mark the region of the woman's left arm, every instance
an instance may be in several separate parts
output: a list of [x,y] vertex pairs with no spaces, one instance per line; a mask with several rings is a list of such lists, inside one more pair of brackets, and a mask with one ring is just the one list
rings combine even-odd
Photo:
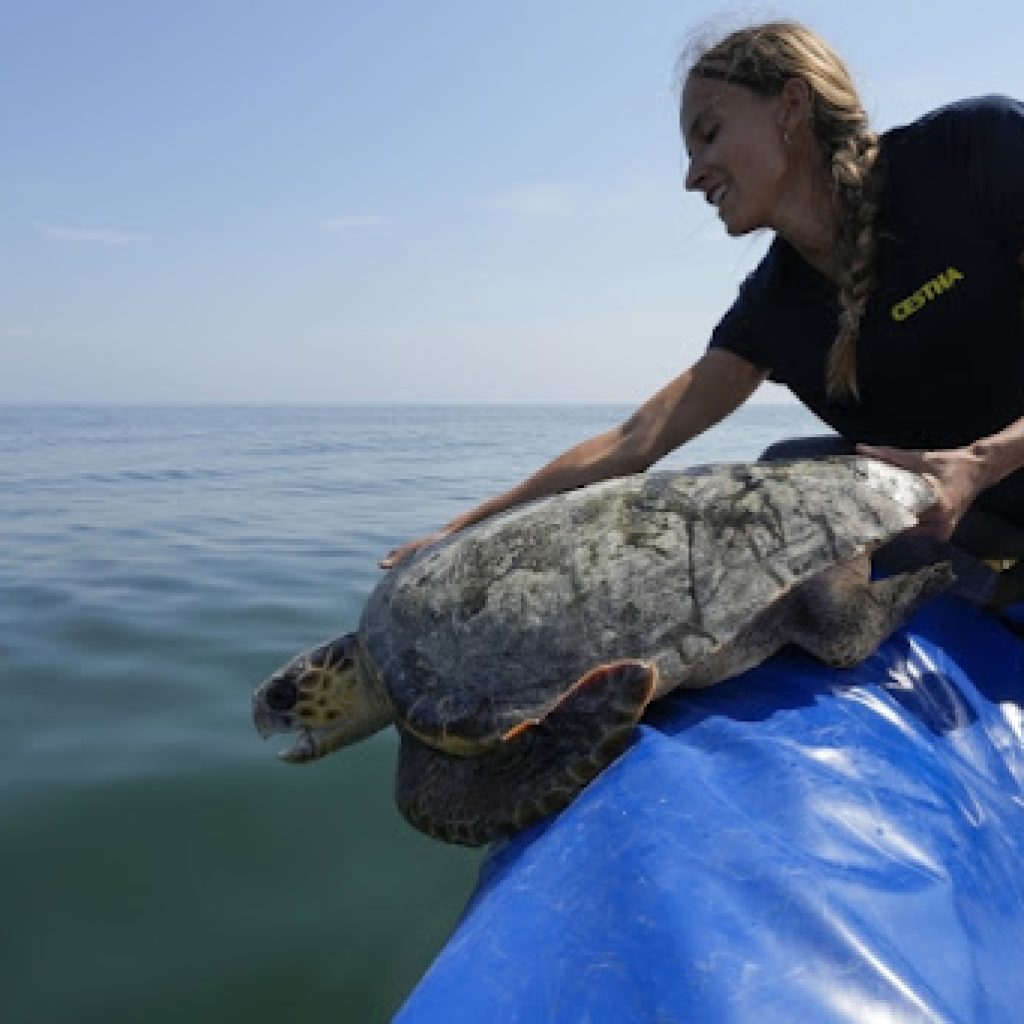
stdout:
[[1014,471],[1024,467],[1024,418],[1020,418],[997,433],[962,448],[943,450],[923,451],[879,446],[857,445],[857,453],[900,466],[924,476],[932,485],[937,497],[936,503],[921,516],[920,525],[925,531],[941,540],[949,540],[963,516],[981,492],[993,486]]

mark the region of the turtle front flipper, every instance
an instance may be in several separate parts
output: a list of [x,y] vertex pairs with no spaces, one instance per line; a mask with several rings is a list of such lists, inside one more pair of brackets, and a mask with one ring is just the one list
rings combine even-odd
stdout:
[[459,756],[431,747],[403,728],[396,783],[396,801],[402,814],[416,828],[443,841],[476,847],[510,834],[562,808],[629,745],[634,727],[656,690],[657,670],[652,662],[625,660],[595,667],[572,686],[557,705],[541,719],[526,721],[506,734],[496,745],[477,755]]
[[865,558],[835,566],[804,586],[791,625],[790,639],[827,664],[840,667],[849,667],[867,658],[924,602],[949,587],[955,577],[950,562],[939,562],[914,571],[869,581],[869,561]]

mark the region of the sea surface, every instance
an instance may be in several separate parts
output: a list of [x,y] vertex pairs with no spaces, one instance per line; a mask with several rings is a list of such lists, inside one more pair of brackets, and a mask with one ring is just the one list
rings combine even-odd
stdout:
[[[354,628],[384,553],[520,479],[569,445],[620,421],[629,410],[615,407],[180,407],[0,407],[0,1019],[8,1024],[159,1022],[369,1022],[389,1020],[450,933],[474,885],[481,854],[427,840],[404,823],[391,803],[396,738],[391,730],[311,766],[285,766],[273,756],[284,740],[261,742],[249,724],[250,695],[254,685],[297,650]],[[822,430],[816,420],[794,405],[752,405],[664,462],[664,466],[753,458],[773,440]]]

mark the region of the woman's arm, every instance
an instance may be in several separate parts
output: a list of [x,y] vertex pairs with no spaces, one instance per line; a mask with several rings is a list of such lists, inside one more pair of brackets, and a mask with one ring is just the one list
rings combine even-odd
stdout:
[[920,526],[940,540],[948,540],[966,512],[981,492],[995,485],[1011,473],[1024,467],[1024,417],[995,434],[958,449],[927,451],[910,450],[887,447],[858,445],[858,453],[886,461],[923,475],[931,482],[937,496],[936,503],[921,516]]
[[741,405],[765,378],[766,372],[730,352],[714,349],[705,354],[700,360],[651,397],[624,423],[575,445],[519,484],[451,521],[438,531],[409,542],[389,552],[380,562],[381,568],[391,568],[421,548],[498,513],[523,503],[607,479],[643,471],[663,456],[709,428]]

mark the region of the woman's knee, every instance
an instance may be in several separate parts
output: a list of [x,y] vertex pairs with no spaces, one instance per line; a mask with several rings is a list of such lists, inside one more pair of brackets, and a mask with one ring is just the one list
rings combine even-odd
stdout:
[[769,445],[761,454],[759,461],[776,461],[801,458],[824,458],[832,456],[854,454],[854,444],[837,435],[818,435],[807,437],[786,439]]

